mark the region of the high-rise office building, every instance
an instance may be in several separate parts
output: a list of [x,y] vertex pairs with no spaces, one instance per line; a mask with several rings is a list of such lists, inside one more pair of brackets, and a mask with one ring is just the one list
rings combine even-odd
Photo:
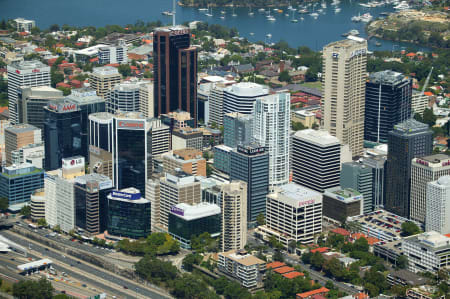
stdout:
[[153,118],[154,116],[154,88],[153,84],[149,83],[148,84],[144,84],[140,86],[139,95],[139,103],[140,107],[139,110],[145,117],[149,118]]
[[340,184],[341,188],[350,188],[355,190],[361,193],[364,197],[363,208],[364,213],[368,213],[373,211],[373,173],[372,168],[368,167],[361,162],[348,162],[342,164],[340,175]]
[[287,248],[292,241],[308,244],[314,242],[314,236],[322,232],[322,194],[294,183],[290,183],[279,187],[275,187],[274,192],[267,195],[266,221],[266,225],[258,227],[258,232],[263,234],[266,240],[273,236]]
[[171,173],[166,173],[165,176],[160,179],[160,222],[156,225],[166,231],[168,227],[168,219],[171,208],[175,205],[181,203],[186,203],[192,205],[197,204],[201,202],[201,187],[200,182],[196,181],[194,176],[185,173],[177,170]]
[[105,66],[103,67],[99,67],[93,68],[93,71],[89,78],[90,87],[96,90],[98,96],[102,97],[102,98],[106,99],[109,91],[117,84],[121,82],[121,76],[117,68],[110,66]]
[[239,146],[231,152],[230,173],[230,179],[243,181],[247,184],[246,188],[247,196],[247,205],[246,209],[247,213],[247,223],[250,227],[256,224],[256,219],[259,214],[265,214],[266,204],[266,196],[269,191],[269,154],[266,150],[266,148],[257,144],[250,144]]
[[247,183],[240,181],[232,181],[231,183],[222,185],[221,188],[221,194],[220,207],[222,214],[222,223],[221,221],[222,229],[221,234],[222,236],[219,248],[220,252],[236,249],[243,249],[247,242],[247,217],[246,219],[248,203],[247,202]]
[[148,84],[147,82],[139,81],[125,81],[125,82],[117,84],[109,91],[107,98],[107,111],[111,113],[115,113],[116,111],[125,112],[139,112],[141,107],[140,106],[140,93],[141,87]]
[[431,155],[433,146],[433,132],[429,129],[428,125],[424,124],[413,119],[409,119],[395,126],[393,130],[388,133],[388,158],[386,166],[386,186],[385,209],[397,215],[408,218],[410,217],[410,193],[411,171],[411,163],[413,158]]
[[427,207],[427,183],[438,180],[441,177],[450,175],[450,156],[443,154],[437,154],[433,155],[412,159],[411,166],[410,201],[410,219],[423,223],[426,223]]
[[0,174],[0,197],[8,199],[10,210],[17,211],[26,203],[30,201],[30,198],[34,191],[44,187],[44,173],[42,169],[39,169],[28,163],[24,163],[20,165],[14,165],[3,168],[2,172]]
[[363,152],[364,122],[364,106],[366,78],[367,42],[365,39],[351,36],[348,39],[331,43],[327,45],[323,48],[323,93],[321,109],[322,109],[323,127],[332,135],[338,138],[342,144],[349,144],[353,157],[361,156]]
[[366,84],[365,103],[364,134],[364,140],[375,142],[381,142],[386,143],[388,138],[388,132],[397,124],[411,117],[412,81],[400,73],[386,70],[380,72],[372,73],[369,78]]
[[160,222],[160,180],[157,176],[156,178],[152,177],[153,178],[148,179],[146,187],[146,199],[150,200],[151,206],[151,231],[153,232],[158,229],[157,228]]
[[107,195],[112,191],[112,182],[109,177],[99,174],[94,173],[75,178],[74,188],[75,212],[75,226],[82,229],[88,234],[95,235],[102,233],[107,229],[107,213],[108,209],[107,202]]
[[35,21],[33,20],[29,20],[22,18],[18,18],[14,19],[14,21],[16,24],[16,31],[19,32],[31,32],[31,30],[34,26],[35,28]]
[[128,57],[127,53],[128,49],[124,39],[119,39],[115,45],[107,45],[103,46],[98,49],[98,54],[99,64],[126,64],[128,61]]
[[[161,120],[153,118],[155,119],[148,119],[147,121],[149,128],[147,135],[148,140],[147,147],[147,153],[149,158],[148,165],[153,165],[153,161],[154,157],[161,154],[166,153],[170,150],[171,146],[171,138],[170,129],[167,125],[163,124]],[[153,170],[153,166],[149,166],[148,172],[151,172]]]
[[151,224],[151,207],[150,202],[142,196],[139,190],[131,187],[117,191],[113,191],[107,196],[108,200],[108,227],[107,225],[108,234],[121,237],[126,237],[136,239],[147,237],[151,232],[150,228]]
[[220,145],[218,145],[213,148],[214,154],[214,168],[224,173],[229,175],[231,170],[231,152],[234,149],[223,144]]
[[423,115],[424,110],[429,107],[429,103],[430,97],[417,90],[413,90],[412,94],[412,98],[411,107],[412,113],[418,113],[421,115]]
[[50,86],[50,67],[37,60],[25,61],[14,62],[7,66],[8,80],[8,91],[9,111],[10,123],[15,124],[19,123],[18,114],[18,97],[19,87]]
[[43,187],[42,189],[38,189],[33,192],[30,198],[31,213],[31,217],[32,221],[37,221],[40,219],[45,219],[45,193]]
[[385,200],[385,168],[387,156],[383,155],[376,155],[378,156],[365,157],[362,163],[372,171],[372,207],[374,211],[379,209],[383,207]]
[[230,86],[225,88],[223,92],[223,113],[238,112],[244,114],[251,114],[253,110],[253,105],[256,99],[264,96],[268,95],[268,89],[261,85],[251,82],[241,82]]
[[59,100],[55,103],[48,104],[44,109],[45,116],[44,127],[45,153],[45,170],[52,170],[60,168],[62,159],[74,156],[80,155],[83,153],[81,136],[81,112],[78,105],[64,100]]
[[6,164],[5,145],[5,129],[10,126],[10,124],[9,120],[6,120],[0,119],[0,164],[1,166],[5,166]]
[[279,93],[258,98],[254,103],[253,113],[254,117],[253,122],[253,136],[256,142],[265,147],[269,154],[269,184],[271,187],[285,184],[289,182],[289,174],[290,138],[289,134],[290,124],[290,93]]
[[89,142],[88,138],[89,132],[89,115],[94,113],[105,112],[106,110],[106,104],[104,99],[96,95],[96,91],[90,88],[82,88],[78,89],[73,89],[71,94],[64,99],[69,103],[76,104],[80,112],[81,121],[80,125],[81,131],[80,133],[81,137],[81,155],[88,159]]
[[[198,121],[206,124],[210,124],[214,122],[219,125],[222,125],[223,109],[222,111],[223,105],[223,87],[231,85],[237,82],[234,81],[232,76],[227,76],[223,77],[219,76],[206,76],[201,78],[199,83],[197,92],[198,96],[198,100],[197,107],[198,107],[197,116]],[[212,113],[214,115],[212,118]]]
[[19,124],[17,125],[10,126],[4,129],[5,156],[6,165],[8,166],[13,163],[13,152],[22,148],[28,145],[42,143],[41,130],[33,125],[27,124]]
[[[210,96],[210,105],[209,103],[210,111],[210,123],[213,124],[213,123],[219,126],[223,125],[224,109],[223,110],[224,95],[224,91],[227,86],[233,85],[231,84],[230,84],[218,83],[211,89]],[[235,83],[233,80],[233,84]]]
[[43,131],[44,127],[44,107],[55,100],[63,99],[63,92],[57,89],[52,88],[48,86],[38,86],[36,87],[19,87],[18,92],[18,123],[26,123],[35,126]]
[[155,29],[154,34],[153,46],[154,84],[154,111],[155,117],[178,109],[189,112],[194,119],[197,120],[197,48],[190,46],[190,29],[183,26],[170,26]]
[[105,175],[112,179],[114,183],[115,181],[113,173],[113,148],[115,148],[115,144],[113,140],[113,114],[104,112],[100,113],[94,113],[89,115],[89,165],[90,173],[97,173]]
[[248,115],[237,112],[231,112],[223,115],[224,137],[223,135],[224,145],[232,148],[236,148],[239,145],[250,143],[253,141],[253,126],[252,128],[253,120],[253,115]]
[[296,132],[293,139],[292,158],[293,182],[319,192],[324,192],[325,189],[339,186],[340,174],[340,154],[341,146],[338,138],[331,135],[326,131],[319,131],[311,129],[307,129]]
[[426,231],[435,231],[441,234],[445,235],[450,233],[450,175],[445,175],[434,181],[427,183],[426,198],[426,210],[425,225]]
[[198,129],[193,129],[189,127],[179,129],[174,129],[172,132],[172,149],[174,150],[186,148],[194,148],[198,150],[203,150],[203,132]]

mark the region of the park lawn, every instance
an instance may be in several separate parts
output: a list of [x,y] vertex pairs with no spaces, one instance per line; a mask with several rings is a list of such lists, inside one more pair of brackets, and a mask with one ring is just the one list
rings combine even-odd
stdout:
[[314,82],[307,82],[300,84],[300,85],[311,88],[315,88],[321,90],[321,81],[318,81]]

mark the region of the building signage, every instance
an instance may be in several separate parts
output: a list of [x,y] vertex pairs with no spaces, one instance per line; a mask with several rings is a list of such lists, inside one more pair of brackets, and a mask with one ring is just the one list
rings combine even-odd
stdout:
[[137,130],[144,129],[145,127],[145,122],[143,121],[124,120],[118,120],[117,127],[120,129],[126,129]]
[[100,149],[92,145],[89,145],[89,152],[90,152],[96,155],[100,155]]
[[18,70],[14,71],[18,74],[22,73]]
[[40,69],[33,69],[32,72],[35,73],[39,73],[40,71]]
[[85,162],[83,157],[79,157],[81,158],[77,158],[71,159],[73,158],[63,159],[62,162],[64,168],[73,168],[81,165],[84,167]]
[[175,206],[172,206],[171,208],[171,212],[177,215],[184,216],[184,210]]
[[253,154],[264,153],[265,151],[265,147],[259,147],[255,148],[251,147],[238,146],[237,148],[238,152],[244,153],[247,154]]
[[181,29],[179,30],[175,30],[171,31],[171,35],[178,35],[189,34],[189,29]]
[[69,112],[76,111],[77,109],[77,105],[72,103],[66,103],[62,104],[49,104],[48,107],[53,110],[57,112]]
[[129,193],[118,191],[112,191],[111,194],[111,196],[118,198],[132,200],[137,200],[141,198],[141,194],[139,193]]
[[303,202],[299,202],[299,207],[301,207],[307,205],[311,205],[315,203],[315,201],[313,198],[312,200],[308,200]]
[[366,50],[367,49],[364,48],[356,50],[351,53],[350,58],[351,58],[355,56],[362,55],[366,54]]

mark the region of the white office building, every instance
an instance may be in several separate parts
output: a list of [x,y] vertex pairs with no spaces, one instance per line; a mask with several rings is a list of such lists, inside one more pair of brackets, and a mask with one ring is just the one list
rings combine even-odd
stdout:
[[147,118],[153,118],[154,116],[154,95],[153,84],[148,83],[150,84],[144,84],[140,86],[139,97],[140,112]]
[[450,238],[438,233],[439,232],[431,231],[416,235],[410,236],[403,239],[402,244],[402,250],[404,254],[408,259],[408,269],[413,272],[430,272],[436,274],[439,269],[445,268],[450,266]]
[[39,142],[41,143],[30,144],[20,148],[11,152],[12,163],[18,165],[24,163],[30,163],[35,167],[43,169],[44,167],[45,151],[43,142]]
[[254,287],[262,283],[263,275],[265,271],[266,262],[253,256],[249,254],[244,250],[231,250],[231,251],[219,253],[218,269],[222,272],[237,279],[243,287],[249,288]]
[[266,224],[258,227],[258,232],[262,234],[264,239],[269,240],[272,235],[287,248],[291,241],[300,242],[305,244],[314,243],[314,235],[322,233],[322,194],[294,183],[290,183],[279,187],[275,187],[274,192],[267,195],[266,210]]
[[15,124],[19,123],[18,114],[18,97],[19,87],[50,86],[51,82],[50,73],[50,67],[37,60],[27,61],[14,62],[7,66],[8,80],[8,91],[9,111],[9,115],[11,124]]
[[256,99],[264,96],[268,95],[268,89],[261,85],[255,83],[249,82],[242,82],[230,86],[224,89],[223,94],[223,114],[234,112],[239,112],[243,114],[251,114],[253,110],[253,106]]
[[60,170],[56,170],[47,172],[46,173],[44,180],[45,207],[45,219],[47,223],[50,227],[54,227],[58,224],[57,219],[57,194],[56,190],[57,190],[56,180],[59,175]]
[[14,21],[16,24],[16,28],[17,32],[31,32],[31,30],[34,26],[35,28],[35,21],[33,20],[27,20],[23,18],[18,18],[14,19]]
[[446,175],[441,177],[437,180],[427,184],[426,201],[426,212],[425,223],[426,231],[436,231],[442,234],[450,234],[450,176]]
[[265,147],[269,154],[269,183],[271,187],[285,184],[289,182],[289,176],[290,138],[289,134],[290,124],[290,94],[286,93],[279,93],[259,98],[254,102],[253,135],[256,142]]
[[153,233],[156,229],[156,227],[160,222],[160,183],[159,179],[157,179],[151,178],[153,179],[148,179],[146,186],[145,195],[146,195],[146,199],[150,201],[151,205],[151,230]]
[[107,104],[107,111],[111,113],[115,113],[116,111],[127,112],[139,112],[141,108],[140,103],[140,91],[142,86],[148,84],[148,82],[140,81],[127,81],[122,83],[116,84],[109,93],[106,100]]
[[102,64],[125,64],[128,62],[128,58],[127,53],[128,48],[124,40],[120,39],[119,38],[117,45],[112,46],[110,45],[103,46],[98,49],[98,53],[99,63]]
[[424,110],[429,107],[429,102],[430,98],[426,95],[419,91],[414,91],[413,89],[412,96],[411,109],[413,113],[418,113],[421,115],[423,115]]
[[319,192],[324,192],[325,189],[336,187],[340,185],[340,160],[341,146],[338,138],[332,136],[326,131],[306,129],[295,133],[293,140],[292,155],[293,182]]
[[450,175],[450,156],[443,154],[437,154],[433,155],[412,159],[411,166],[411,172],[410,197],[411,201],[410,206],[410,219],[423,223],[426,223],[427,205],[427,183],[438,180],[442,176]]

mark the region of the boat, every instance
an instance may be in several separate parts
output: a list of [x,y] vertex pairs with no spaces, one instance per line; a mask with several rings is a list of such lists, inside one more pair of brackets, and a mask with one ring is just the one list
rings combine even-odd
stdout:
[[259,10],[258,8],[258,12],[263,13],[265,12],[265,9],[264,8],[260,8]]
[[340,4],[340,0],[333,0],[333,3],[332,1],[331,5],[336,6],[339,4]]
[[361,21],[366,23],[371,21],[373,18],[373,17],[370,13],[366,13],[364,14],[360,17],[360,19]]
[[221,13],[222,14],[226,14],[226,12],[222,10]]
[[360,34],[358,30],[354,29],[353,29],[349,31],[349,35],[356,36],[358,36]]
[[297,23],[298,21],[298,20],[294,18],[294,15],[295,11],[292,11],[292,17],[291,22],[293,23]]
[[283,13],[283,10],[282,9],[278,9],[277,12],[279,13]]
[[289,17],[289,14],[287,13],[284,15],[287,17]]
[[365,3],[359,3],[359,5],[364,7],[369,8],[371,7],[369,4]]
[[322,13],[323,13],[324,10],[322,9],[318,9],[317,12]]
[[381,44],[380,42],[376,42],[375,44],[378,48],[379,46],[380,48]]
[[212,17],[213,16],[212,12],[212,8],[210,7],[209,6],[209,10],[205,15],[208,17]]
[[225,16],[221,15],[223,16],[220,16],[220,19],[225,20]]
[[252,9],[250,5],[249,7],[249,11],[248,15],[250,16],[254,16],[254,12],[252,12]]
[[252,32],[250,32],[250,36],[253,36],[255,34]]
[[163,10],[162,15],[169,16],[173,16],[173,12],[169,11],[164,11]]
[[200,8],[197,10],[203,12],[208,11],[208,8]]
[[353,16],[351,19],[351,21],[356,22],[360,22],[361,21],[361,17],[360,14],[357,16]]
[[382,12],[378,15],[383,16],[389,16],[390,14],[390,12]]
[[304,21],[304,18],[302,17],[299,19],[302,21]]
[[304,8],[304,9],[299,10],[299,13],[306,14],[309,12],[308,10]]
[[327,8],[326,2],[323,1],[321,4],[321,6],[323,9]]
[[341,8],[337,7],[334,9],[335,13],[339,13],[341,10]]
[[315,18],[316,18],[320,15],[318,13],[314,12],[309,14],[311,15],[310,16],[314,17]]
[[269,8],[269,12],[267,16],[267,20],[272,22],[275,21],[277,20],[272,16],[271,17],[270,10]]
[[398,5],[394,6],[394,9],[399,10],[405,10],[410,9],[409,4],[405,1],[401,1]]

